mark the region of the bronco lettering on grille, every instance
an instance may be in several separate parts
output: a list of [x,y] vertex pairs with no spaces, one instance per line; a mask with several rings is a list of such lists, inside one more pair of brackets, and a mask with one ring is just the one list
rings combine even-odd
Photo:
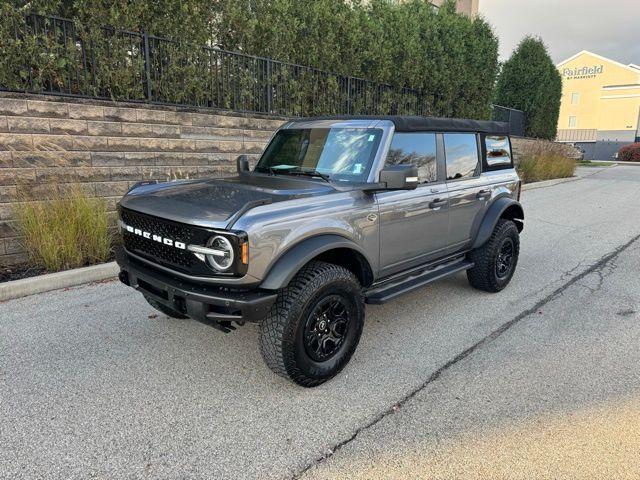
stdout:
[[187,248],[186,244],[182,242],[173,239],[160,236],[125,224],[121,222],[122,228],[128,232],[156,242],[161,243],[168,246],[172,246],[179,249],[186,250]]

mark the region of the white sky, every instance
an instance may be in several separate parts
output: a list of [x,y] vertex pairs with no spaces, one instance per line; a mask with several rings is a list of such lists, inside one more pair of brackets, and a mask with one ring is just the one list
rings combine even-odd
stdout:
[[633,63],[640,64],[640,0],[479,0],[480,14],[491,23],[500,39],[500,55],[502,61],[506,60],[522,38],[528,34],[540,36],[544,40],[555,63],[559,62],[583,50],[588,50],[625,64]]

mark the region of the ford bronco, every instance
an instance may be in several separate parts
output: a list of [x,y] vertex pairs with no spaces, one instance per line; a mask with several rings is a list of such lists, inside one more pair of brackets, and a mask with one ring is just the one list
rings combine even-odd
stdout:
[[247,322],[259,323],[259,346],[266,364],[276,373],[306,387],[317,386],[339,373],[353,355],[364,327],[365,304],[381,304],[446,276],[465,271],[470,285],[486,292],[499,292],[509,283],[516,267],[524,215],[519,200],[521,184],[514,167],[507,124],[497,122],[398,116],[375,117],[354,116],[294,120],[285,124],[274,135],[252,170],[245,155],[237,159],[237,177],[136,184],[118,204],[123,246],[117,253],[121,281],[141,292],[152,306],[170,317],[195,319],[227,332]]

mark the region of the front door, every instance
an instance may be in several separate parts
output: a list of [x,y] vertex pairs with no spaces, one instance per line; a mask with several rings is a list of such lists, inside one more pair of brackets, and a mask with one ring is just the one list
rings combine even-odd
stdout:
[[381,192],[377,194],[380,218],[380,276],[384,277],[426,262],[443,254],[448,247],[449,213],[449,204],[447,188],[444,178],[443,158],[439,160],[436,134],[428,132],[396,132],[393,137],[386,164],[404,164],[409,163],[417,165],[420,185],[414,190]]

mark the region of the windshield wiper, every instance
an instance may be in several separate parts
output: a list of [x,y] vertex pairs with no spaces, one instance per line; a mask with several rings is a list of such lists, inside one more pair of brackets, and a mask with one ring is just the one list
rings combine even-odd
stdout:
[[277,174],[275,169],[271,166],[266,166],[268,167],[258,167],[254,170],[260,173],[267,173],[270,175],[274,176]]
[[304,169],[300,167],[289,166],[278,168],[278,166],[275,167],[271,166],[263,166],[257,168],[256,171],[262,172],[266,173],[267,172],[271,175],[297,175],[314,177],[318,177],[322,179],[327,182],[330,182],[330,176],[326,174],[319,172],[314,169]]
[[329,175],[319,172],[313,169],[306,169],[296,168],[298,169],[283,170],[284,173],[294,175],[300,175],[314,177],[318,177],[322,179],[327,182],[330,182],[330,178]]

